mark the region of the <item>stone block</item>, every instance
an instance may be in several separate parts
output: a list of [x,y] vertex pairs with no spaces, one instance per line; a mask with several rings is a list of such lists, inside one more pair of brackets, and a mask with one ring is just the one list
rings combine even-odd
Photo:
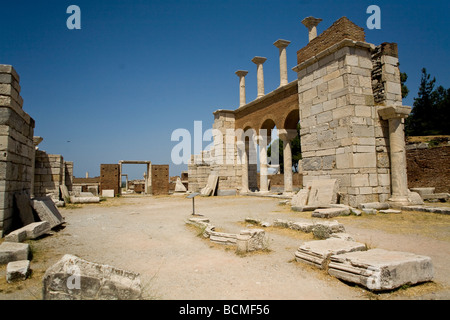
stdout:
[[75,256],[66,254],[58,262],[46,270],[43,279],[43,300],[138,300],[142,298],[142,291],[140,275],[134,272],[116,268],[108,265],[94,263],[83,260]]
[[50,197],[45,197],[41,198],[36,198],[32,200],[32,206],[37,213],[41,221],[47,221],[50,223],[50,227],[53,228],[60,225],[64,223],[64,219],[61,215],[59,211]]
[[16,243],[12,242],[3,242],[0,246],[0,263],[1,265],[6,264],[13,261],[26,260],[28,259],[29,254],[30,250],[29,248],[29,244]]
[[18,281],[23,281],[27,279],[31,272],[30,265],[30,261],[28,260],[19,260],[21,261],[17,261],[9,262],[6,269],[6,279],[8,283],[10,283]]
[[314,222],[309,222],[307,221],[303,222],[297,221],[291,223],[290,226],[291,229],[308,233],[312,232],[313,229],[315,225]]
[[61,184],[60,187],[60,189],[62,197],[63,200],[68,203],[70,202],[70,196],[67,186],[63,184]]
[[115,197],[114,190],[112,189],[104,189],[106,190],[102,190],[102,197],[109,198],[113,198]]
[[251,252],[266,249],[267,245],[266,244],[266,240],[265,231],[261,229],[252,229],[248,230],[242,230],[238,236],[236,242],[237,246],[236,251],[239,252]]
[[212,233],[211,231],[210,237],[209,237],[211,241],[219,244],[230,245],[236,245],[238,235],[229,233],[217,232],[213,231]]
[[14,196],[15,203],[18,209],[20,219],[23,225],[27,225],[31,223],[35,222],[35,220],[32,209],[30,196],[28,194],[24,193],[15,193]]
[[326,179],[322,180],[313,180],[306,184],[306,189],[310,190],[307,204],[310,206],[315,206],[319,207],[337,203],[337,193],[339,189],[339,183],[337,179]]
[[374,249],[363,252],[352,252],[339,255],[334,255],[330,257],[329,270],[329,274],[343,280],[361,285],[373,291],[392,290],[400,287],[404,285],[411,285],[432,280],[434,273],[433,266],[431,258],[410,253],[393,251],[389,251],[381,249]]
[[348,208],[325,208],[321,209],[317,209],[312,213],[312,217],[317,218],[327,218],[327,219],[343,215],[349,215],[350,213],[350,209]]
[[71,196],[70,199],[70,203],[75,203],[73,204],[82,203],[99,203],[100,201],[100,197],[90,196],[92,197],[84,197],[80,196],[80,197]]
[[361,251],[366,250],[365,244],[360,243],[352,241],[348,241],[340,239],[334,238],[329,239],[306,242],[301,245],[295,253],[295,259],[300,262],[303,262],[325,270],[328,268],[330,257],[334,255],[338,255],[350,252],[357,251]]
[[51,230],[49,222],[45,221],[38,222],[32,223],[14,231],[5,236],[5,241],[10,242],[22,242],[29,239],[34,240],[47,233]]
[[294,207],[303,207],[307,205],[309,194],[309,189],[302,189],[295,195],[294,195],[291,202],[291,206]]

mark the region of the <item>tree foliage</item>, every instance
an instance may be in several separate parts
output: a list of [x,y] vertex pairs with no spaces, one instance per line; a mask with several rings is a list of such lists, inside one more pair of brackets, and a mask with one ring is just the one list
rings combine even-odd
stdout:
[[[298,123],[297,128],[297,134],[295,138],[291,141],[292,163],[294,172],[298,172],[298,161],[302,159],[301,149],[300,134],[300,126]],[[279,157],[280,173],[284,173],[284,160],[283,145],[283,141],[279,139],[276,139],[268,148],[267,153],[269,160],[271,156],[272,146],[272,145],[276,145],[276,142],[278,142],[279,150]]]
[[410,115],[406,120],[405,127],[406,135],[411,136],[444,135],[450,135],[450,90],[440,86],[435,90],[436,79],[429,74],[427,72],[425,68],[423,68],[419,90],[417,98],[414,98],[414,102],[412,111]]

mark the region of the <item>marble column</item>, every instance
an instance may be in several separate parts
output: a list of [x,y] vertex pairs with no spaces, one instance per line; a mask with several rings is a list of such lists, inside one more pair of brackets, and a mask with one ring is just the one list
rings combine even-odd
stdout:
[[389,121],[389,136],[390,158],[391,162],[390,166],[391,176],[391,193],[392,195],[389,201],[395,204],[403,205],[409,203],[408,195],[407,172],[407,168],[405,144],[404,123],[404,119],[411,113],[411,107],[403,106],[388,106],[377,110],[382,119]]
[[245,81],[245,77],[248,73],[248,71],[239,70],[234,73],[240,78],[240,84],[239,82],[240,90],[240,103],[239,107],[241,107],[245,105],[246,103],[246,96]]
[[309,41],[311,41],[317,37],[317,26],[322,20],[322,19],[311,17],[306,17],[302,22],[302,24],[306,26],[308,28],[309,34]]
[[263,57],[254,57],[251,61],[257,65],[257,90],[258,94],[257,95],[257,99],[262,97],[265,95],[264,84],[264,80],[263,65],[267,58]]
[[292,154],[291,141],[295,138],[297,134],[297,130],[293,129],[279,129],[278,134],[279,138],[283,141],[284,175],[284,194],[293,194],[293,182],[292,159]]
[[281,87],[288,84],[287,63],[287,59],[286,50],[287,46],[291,43],[290,41],[279,39],[281,40],[277,40],[273,45],[280,49],[279,50],[280,71],[280,87]]
[[267,149],[269,138],[267,134],[267,130],[262,129],[264,130],[260,130],[259,149],[260,147],[260,193],[268,193],[269,191],[268,176],[268,164]]

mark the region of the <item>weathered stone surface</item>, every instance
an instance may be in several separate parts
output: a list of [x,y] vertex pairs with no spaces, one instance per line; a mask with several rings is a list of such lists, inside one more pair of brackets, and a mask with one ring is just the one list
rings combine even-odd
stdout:
[[181,178],[179,177],[177,177],[175,188],[174,192],[179,193],[183,193],[187,192],[187,189],[186,188],[181,181]]
[[256,225],[260,225],[261,224],[261,220],[260,219],[247,217],[246,219],[245,217],[245,222]]
[[428,187],[424,188],[410,188],[410,191],[415,192],[417,192],[424,200],[424,196],[430,195],[434,194],[435,190],[435,188],[433,187]]
[[450,214],[450,208],[448,207],[433,207],[422,205],[416,205],[414,206],[405,206],[401,207],[401,210],[410,211],[414,211],[429,212],[443,214]]
[[207,184],[200,192],[202,196],[214,196],[215,192],[216,191],[219,177],[216,175],[213,174],[209,175]]
[[43,278],[43,300],[137,300],[142,298],[142,292],[140,275],[137,273],[120,269],[110,266],[89,262],[72,255],[65,255],[55,264],[47,269]]
[[212,231],[210,234],[209,239],[210,237],[210,241],[221,244],[228,245],[234,245],[237,243],[237,239],[238,235],[237,234],[225,233]]
[[62,198],[65,202],[70,203],[70,196],[67,186],[63,184],[60,185],[60,189],[62,197]]
[[251,252],[266,249],[266,240],[265,231],[260,229],[252,229],[248,230],[242,230],[238,236],[237,234],[237,242],[236,240],[237,249],[236,247],[237,252]]
[[50,197],[44,197],[42,198],[36,198],[32,200],[32,205],[34,209],[37,213],[41,221],[47,221],[50,223],[50,227],[53,228],[60,225],[64,222],[64,218],[61,215],[54,203]]
[[401,210],[389,209],[385,210],[379,210],[380,213],[387,214],[400,214],[401,212]]
[[93,195],[93,196],[97,197],[99,195],[98,192],[98,186],[88,186],[87,188],[88,192],[92,193]]
[[6,278],[8,283],[14,282],[17,281],[25,281],[31,272],[30,267],[30,261],[28,260],[20,260],[18,261],[9,262],[6,269]]
[[5,241],[10,242],[20,242],[24,241],[28,239],[32,239],[33,240],[47,233],[51,230],[50,225],[48,221],[43,221],[32,223],[26,226],[16,230],[5,236]]
[[81,197],[71,196],[70,198],[70,202],[74,204],[81,203],[99,203],[100,201],[100,197],[92,196],[88,197],[84,197],[80,196]]
[[293,211],[300,212],[313,211],[319,208],[317,207],[319,206],[292,206],[291,208]]
[[112,189],[104,189],[106,190],[102,190],[102,197],[109,198],[113,198],[115,197],[114,190]]
[[415,284],[432,280],[434,272],[431,258],[404,252],[389,251],[381,249],[374,249],[363,252],[354,252],[331,256],[328,270],[329,274],[343,280],[359,284],[373,291],[390,290],[400,287],[407,284]]
[[362,209],[369,209],[384,210],[389,209],[389,204],[387,203],[375,202],[371,202],[373,203],[363,203],[358,206]]
[[319,218],[331,218],[342,215],[349,215],[351,211],[347,208],[325,208],[323,209],[317,209],[312,213],[312,217]]
[[306,242],[299,247],[295,254],[295,260],[307,263],[322,269],[327,269],[330,257],[333,255],[337,255],[349,252],[366,250],[366,244],[334,238],[329,239]]
[[351,235],[347,233],[332,233],[330,236],[330,238],[336,238],[341,239],[347,241],[355,241],[355,240],[352,235]]
[[31,204],[31,200],[28,194],[24,193],[16,193],[14,196],[15,202],[18,209],[20,219],[23,225],[27,225],[36,221],[35,220],[33,213]]
[[337,179],[327,179],[323,180],[315,180],[308,183],[307,182],[306,189],[310,189],[309,193],[307,206],[314,206],[319,207],[337,203],[337,193],[339,189],[339,183]]
[[297,194],[293,196],[291,203],[291,206],[294,207],[304,207],[307,205],[308,201],[309,193],[309,189],[304,188],[306,189],[301,189]]
[[29,253],[30,252],[29,245],[27,244],[8,242],[3,242],[0,246],[0,264],[6,264],[13,261],[26,260],[28,259]]
[[314,227],[314,222],[309,222],[305,221],[305,222],[296,221],[291,223],[290,226],[291,229],[308,233],[312,232],[312,231]]

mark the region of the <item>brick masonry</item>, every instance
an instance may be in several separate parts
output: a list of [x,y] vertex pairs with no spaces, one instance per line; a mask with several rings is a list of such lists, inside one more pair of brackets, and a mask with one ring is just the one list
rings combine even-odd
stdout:
[[103,190],[114,190],[114,195],[120,194],[120,164],[101,164],[100,169],[100,191],[99,189],[100,195]]
[[407,150],[407,162],[408,188],[432,187],[436,188],[435,193],[450,193],[450,187],[449,183],[450,179],[450,146],[446,146],[444,147],[440,147],[424,149],[411,150]]
[[152,180],[151,191],[152,195],[165,195],[169,194],[169,165],[153,165],[152,163],[151,168],[151,182]]

